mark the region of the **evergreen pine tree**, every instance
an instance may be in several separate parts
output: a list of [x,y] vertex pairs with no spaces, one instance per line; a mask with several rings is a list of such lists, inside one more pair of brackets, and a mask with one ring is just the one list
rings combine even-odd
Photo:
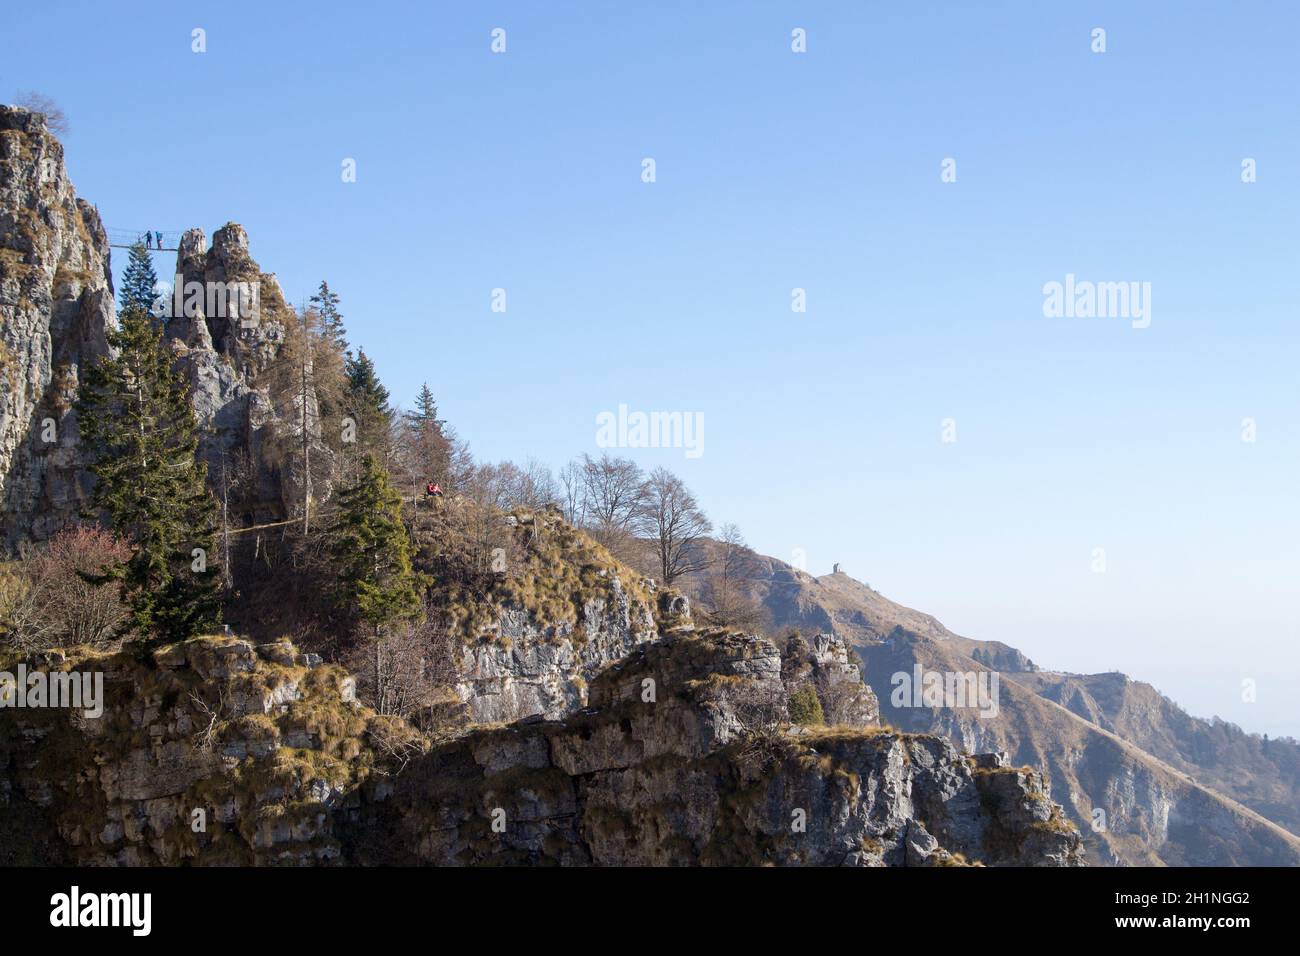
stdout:
[[151,310],[157,294],[155,290],[158,280],[153,267],[150,254],[140,242],[130,246],[128,264],[125,271],[119,297],[119,306],[122,312],[135,306],[146,313]]
[[421,610],[419,591],[420,578],[412,567],[413,546],[402,520],[400,494],[391,487],[388,474],[378,463],[374,455],[368,453],[362,458],[358,483],[341,491],[338,511],[331,535],[331,550],[339,577],[338,601],[341,609],[353,611],[378,636],[388,625],[418,617]]
[[408,435],[407,443],[412,459],[410,463],[417,475],[427,481],[436,482],[446,488],[449,483],[451,445],[444,431],[445,421],[438,418],[438,411],[435,398],[425,382],[415,400],[415,410],[405,415]]
[[346,334],[343,317],[338,307],[340,301],[339,296],[330,289],[326,281],[322,280],[316,294],[310,297],[309,302],[321,316],[324,333],[341,354],[347,350]]
[[788,700],[788,712],[791,723],[799,725],[810,726],[821,725],[825,723],[823,708],[815,690],[811,684],[805,684],[793,693]]
[[205,486],[205,468],[196,461],[197,433],[184,376],[171,368],[171,357],[161,343],[161,331],[148,314],[135,304],[122,311],[119,328],[106,333],[114,354],[88,369],[78,402],[78,427],[94,463],[89,468],[98,480],[92,503],[107,512],[113,530],[130,541],[134,552],[127,562],[108,571],[107,578],[118,581],[135,626],[147,638],[183,639],[216,626],[220,619],[214,531],[215,505]]
[[382,460],[388,460],[395,417],[390,404],[390,394],[379,380],[373,362],[360,349],[356,356],[349,355],[345,363],[347,382],[347,395],[345,402],[349,413],[356,423],[357,439],[355,447],[359,454],[374,453]]

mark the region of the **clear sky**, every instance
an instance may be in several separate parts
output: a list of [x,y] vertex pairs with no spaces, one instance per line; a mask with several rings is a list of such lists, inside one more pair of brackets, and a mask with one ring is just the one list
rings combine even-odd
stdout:
[[[1297,226],[1300,221],[1300,10],[1294,3],[550,2],[314,3],[10,3],[0,28],[0,99],[34,88],[61,102],[73,127],[66,141],[70,177],[111,228],[174,230],[244,223],[256,258],[301,303],[323,277],[339,292],[350,330],[402,404],[427,379],[448,418],[481,458],[561,462],[596,448],[596,415],[618,407],[702,413],[705,453],[689,460],[680,449],[625,452],[683,475],[716,521],[736,521],[757,549],[825,574],[834,560],[893,599],[929,611],[966,636],[1005,640],[1054,670],[1121,670],[1157,686],[1198,716],[1221,715],[1251,730],[1300,735],[1300,565]],[[1044,316],[1044,284],[1078,280],[1150,282],[1150,322]],[[791,289],[806,289],[807,312],[791,312]],[[506,289],[507,312],[490,311],[492,289]],[[807,53],[791,52],[793,29],[806,29]],[[193,29],[206,30],[206,53],[192,53]],[[506,53],[490,51],[496,27],[506,30]],[[1241,182],[1245,158],[1256,160],[1257,182]],[[956,160],[956,182],[940,181],[945,158]],[[1095,27],[1106,29],[1106,52],[1092,52]],[[644,158],[655,159],[656,182],[641,181]],[[341,181],[346,158],[356,160],[356,182]],[[1242,441],[1244,418],[1256,421],[1256,441]],[[943,420],[953,419],[957,441],[941,441]]]

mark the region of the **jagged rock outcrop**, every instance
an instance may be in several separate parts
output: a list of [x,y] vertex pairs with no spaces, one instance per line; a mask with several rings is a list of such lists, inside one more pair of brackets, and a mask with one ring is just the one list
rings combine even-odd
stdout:
[[108,352],[104,334],[115,320],[107,238],[96,209],[76,196],[64,166],[62,145],[49,132],[42,114],[0,105],[0,496],[3,531],[0,550],[12,554],[28,541],[41,540],[77,518],[88,500],[91,484],[79,447],[74,402],[85,367]]
[[[188,348],[213,349],[243,378],[250,380],[271,364],[284,340],[286,314],[290,312],[275,276],[262,271],[250,253],[248,235],[238,223],[228,223],[213,234],[211,246],[207,246],[203,229],[186,230],[180,241],[173,281],[184,289],[203,288],[203,300],[197,315],[183,308],[168,323],[168,337],[181,339]],[[240,304],[232,294],[232,284],[244,283],[258,290],[255,305],[249,315],[239,312]],[[182,295],[180,301],[183,306],[187,299]]]
[[1080,862],[1079,837],[1047,799],[1038,776],[993,757],[965,758],[940,738],[904,735],[877,728],[831,730],[792,737],[761,729],[786,707],[779,651],[761,637],[686,632],[642,645],[593,679],[585,708],[559,721],[532,718],[507,727],[473,728],[433,748],[404,722],[376,715],[355,701],[348,675],[281,642],[263,645],[228,637],[201,638],[158,650],[145,660],[126,654],[66,659],[56,652],[28,662],[55,671],[103,669],[106,704],[101,718],[61,709],[0,709],[0,842],[9,863],[156,864],[502,863],[627,864],[1073,865]]
[[[567,524],[556,509],[497,511],[459,497],[416,512],[412,524],[417,553],[414,565],[435,580],[430,603],[442,609],[443,623],[456,637],[448,682],[461,704],[462,720],[484,723],[512,722],[529,717],[559,718],[586,706],[588,683],[605,667],[658,637],[676,622],[691,626],[689,608],[683,597],[675,613],[659,612],[665,604],[681,597],[672,589],[659,587],[619,562],[583,532]],[[495,552],[500,568],[467,588],[455,582],[457,564],[447,565],[444,551],[465,535],[462,521],[474,525],[472,537],[484,558]],[[455,559],[473,565],[476,556]]]
[[333,811],[367,775],[383,765],[387,752],[376,740],[388,742],[414,732],[358,707],[352,678],[334,665],[323,665],[285,643],[256,646],[246,641],[215,636],[164,648],[142,661],[128,653],[88,659],[45,658],[49,671],[103,671],[105,704],[100,718],[65,709],[0,709],[0,819],[31,832],[31,840],[0,823],[0,848],[12,855],[20,849],[36,856],[7,861],[103,865],[319,863],[339,858],[339,843],[333,835]]
[[[63,166],[63,146],[49,132],[42,114],[0,105],[0,502],[5,520],[0,549],[10,554],[29,542],[40,541],[83,516],[92,485],[87,456],[79,446],[74,405],[85,366],[108,353],[104,335],[115,321],[108,240],[96,210],[77,196]],[[244,227],[230,223],[216,231],[209,249],[202,230],[192,229],[182,237],[174,275],[159,276],[180,291],[166,301],[165,336],[191,387],[191,400],[201,431],[200,454],[214,483],[241,458],[249,476],[240,511],[247,520],[270,520],[287,515],[301,498],[303,479],[295,462],[274,457],[270,444],[272,434],[293,437],[298,410],[275,407],[264,375],[284,343],[286,320],[292,313],[273,274],[264,273],[253,259]],[[255,316],[241,315],[227,293],[241,283],[257,291]],[[312,453],[322,473],[327,472],[330,455],[322,442],[314,442]],[[317,397],[308,390],[308,419],[319,428]],[[329,497],[328,483],[318,479],[312,485],[317,500]]]
[[539,626],[534,615],[519,607],[502,609],[492,635],[462,648],[456,689],[468,709],[471,720],[478,723],[511,722],[536,715],[555,720],[586,706],[589,680],[611,663],[628,655],[639,645],[658,637],[650,607],[625,588],[618,576],[610,576],[608,596],[594,597],[584,602],[576,622],[563,621],[550,627]]
[[730,634],[682,634],[645,646],[605,671],[592,685],[588,709],[564,721],[534,722],[474,733],[416,759],[396,781],[377,781],[384,799],[363,801],[353,833],[359,860],[385,863],[627,865],[942,865],[969,861],[1019,865],[1072,865],[1080,863],[1079,837],[1043,793],[1041,781],[1031,770],[989,769],[961,756],[942,738],[904,736],[876,729],[781,737],[749,736],[761,723],[784,712],[786,698],[779,651],[766,639]]
[[[241,510],[252,518],[268,520],[289,514],[301,499],[303,478],[295,458],[274,455],[272,441],[277,435],[295,442],[299,423],[296,407],[277,408],[264,376],[282,347],[292,312],[274,275],[263,272],[250,254],[248,235],[240,224],[228,223],[215,232],[209,249],[202,229],[185,231],[179,245],[175,274],[169,281],[182,290],[203,291],[201,296],[176,295],[164,332],[178,363],[189,379],[191,401],[201,432],[199,456],[207,464],[210,480],[217,481],[223,467],[233,468],[242,456],[253,480],[244,495],[252,505]],[[256,308],[251,315],[241,314],[234,290],[242,286],[256,291]],[[311,448],[320,473],[327,473],[330,451],[317,439]],[[307,389],[307,420],[319,428],[319,409],[315,392]],[[313,484],[313,494],[319,499],[328,498],[329,488],[318,479]]]
[[[689,599],[675,588],[661,588],[613,564],[595,572],[603,585],[582,601],[574,618],[547,623],[522,605],[499,607],[482,636],[467,641],[458,654],[455,688],[471,721],[479,723],[509,723],[529,717],[559,719],[588,705],[588,683],[608,665],[630,654],[640,646],[665,636],[696,631]],[[787,644],[780,669],[787,696],[806,684],[814,686],[828,723],[864,726],[878,721],[879,705],[844,641],[831,634],[818,634],[809,642],[797,637]],[[559,516],[514,514],[505,517],[511,529],[528,528],[535,519],[553,534],[562,528]],[[562,532],[572,535],[574,530],[563,525]],[[624,586],[625,578],[636,586]]]
[[782,677],[789,695],[805,685],[811,685],[817,694],[826,722],[832,725],[865,726],[879,722],[879,703],[872,689],[864,683],[859,665],[844,641],[836,635],[816,634],[810,642],[796,634],[788,640],[782,655]]

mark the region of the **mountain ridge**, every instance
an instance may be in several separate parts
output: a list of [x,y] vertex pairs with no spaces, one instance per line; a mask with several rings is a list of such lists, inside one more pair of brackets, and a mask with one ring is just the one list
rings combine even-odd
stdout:
[[[867,679],[880,699],[883,717],[908,730],[941,733],[967,749],[1008,751],[1014,761],[1039,767],[1050,778],[1053,795],[1080,826],[1094,861],[1128,864],[1231,863],[1300,864],[1300,837],[1282,823],[1237,798],[1243,796],[1284,813],[1296,803],[1289,762],[1268,781],[1267,795],[1244,788],[1229,794],[1220,784],[1231,772],[1208,773],[1166,739],[1177,735],[1167,729],[1151,731],[1150,739],[1164,742],[1157,756],[1129,737],[1143,739],[1118,704],[1093,709],[1108,727],[1091,720],[1080,698],[1061,687],[1079,688],[1116,680],[1112,675],[1080,675],[1044,670],[1017,649],[1002,642],[971,639],[951,631],[934,616],[894,602],[841,571],[817,577],[763,555],[755,564],[750,596],[765,608],[775,633],[791,629],[826,628],[849,642],[863,661]],[[1001,676],[1001,713],[990,722],[956,708],[897,707],[891,701],[891,679],[916,667],[945,673],[992,670]],[[1227,817],[1242,835],[1240,851],[1214,841],[1203,846],[1186,822],[1193,809],[1213,817]],[[1148,689],[1169,711],[1164,720],[1210,735],[1218,725],[1190,716],[1147,685],[1119,674],[1125,684]],[[1297,751],[1296,743],[1283,739],[1270,743],[1283,756]],[[1092,829],[1096,809],[1106,812],[1104,829]],[[1054,691],[1077,706],[1073,710],[1052,697]]]

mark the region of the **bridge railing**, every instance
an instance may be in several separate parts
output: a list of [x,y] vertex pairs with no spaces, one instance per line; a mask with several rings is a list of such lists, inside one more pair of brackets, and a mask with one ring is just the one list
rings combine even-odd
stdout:
[[[105,229],[111,247],[128,248],[138,243],[145,244],[150,251],[177,251],[184,231],[162,231],[162,240],[159,244],[155,230],[133,230],[110,228]],[[149,242],[145,242],[145,235],[149,235]]]

